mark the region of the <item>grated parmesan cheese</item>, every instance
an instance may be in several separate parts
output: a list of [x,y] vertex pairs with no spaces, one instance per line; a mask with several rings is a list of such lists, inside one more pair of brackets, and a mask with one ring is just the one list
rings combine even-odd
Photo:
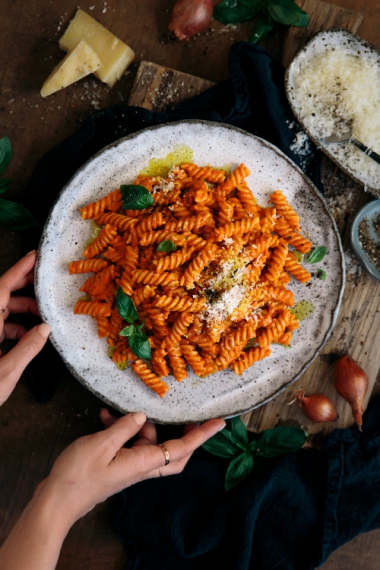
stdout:
[[[291,98],[297,112],[302,119],[305,127],[316,140],[334,134],[342,134],[347,131],[347,126],[351,128],[353,137],[380,154],[380,59],[377,54],[366,49],[359,41],[347,40],[341,44],[331,44],[320,52],[321,44],[315,45],[296,58],[292,65],[291,76]],[[321,144],[349,171],[364,184],[373,187],[380,187],[380,165],[352,144]]]
[[213,303],[208,303],[206,310],[206,321],[210,322],[223,320],[231,316],[238,307],[245,296],[245,290],[244,286],[240,284],[236,284],[229,290],[222,293],[218,300]]
[[162,178],[160,178],[159,181],[159,185],[154,185],[152,189],[153,194],[154,193],[160,190],[164,193],[167,193],[175,188],[174,182],[171,181],[169,182]]

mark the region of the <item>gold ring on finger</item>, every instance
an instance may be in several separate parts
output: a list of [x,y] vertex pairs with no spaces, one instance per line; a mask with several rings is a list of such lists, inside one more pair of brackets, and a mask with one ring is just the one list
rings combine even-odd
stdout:
[[165,466],[169,464],[170,462],[170,456],[168,451],[166,447],[162,444],[158,444],[159,448],[160,447],[164,454],[165,458]]

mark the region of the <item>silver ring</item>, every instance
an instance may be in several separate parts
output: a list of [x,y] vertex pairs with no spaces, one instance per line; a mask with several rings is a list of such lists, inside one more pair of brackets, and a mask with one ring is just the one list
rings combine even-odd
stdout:
[[170,456],[168,451],[166,447],[162,444],[158,444],[158,445],[162,450],[164,454],[165,458],[165,466],[169,464],[170,462]]

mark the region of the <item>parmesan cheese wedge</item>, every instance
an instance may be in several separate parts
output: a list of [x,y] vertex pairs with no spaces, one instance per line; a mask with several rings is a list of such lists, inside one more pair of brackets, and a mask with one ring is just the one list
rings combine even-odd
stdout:
[[87,42],[82,40],[74,47],[54,70],[44,83],[40,92],[43,97],[45,97],[61,89],[62,89],[99,69],[102,64],[99,57]]
[[66,31],[59,41],[60,48],[66,51],[71,51],[80,40],[85,40],[100,57],[102,64],[101,68],[94,73],[100,80],[112,87],[118,79],[120,79],[129,65],[134,60],[135,54],[132,49],[86,13],[80,9],[78,9],[75,16],[69,25]]

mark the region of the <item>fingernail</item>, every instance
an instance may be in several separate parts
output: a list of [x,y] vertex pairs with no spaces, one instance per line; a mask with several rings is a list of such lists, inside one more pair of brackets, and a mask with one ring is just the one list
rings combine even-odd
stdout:
[[50,333],[50,327],[49,325],[45,323],[41,323],[41,324],[37,326],[37,330],[42,337],[46,339],[49,335]]
[[36,252],[35,248],[34,250],[32,250],[25,255],[26,256],[30,255]]
[[226,427],[226,423],[225,421],[221,427],[220,427],[218,431],[220,431]]
[[140,412],[136,412],[131,414],[135,422],[139,425],[143,425],[146,421],[146,416],[144,413]]

